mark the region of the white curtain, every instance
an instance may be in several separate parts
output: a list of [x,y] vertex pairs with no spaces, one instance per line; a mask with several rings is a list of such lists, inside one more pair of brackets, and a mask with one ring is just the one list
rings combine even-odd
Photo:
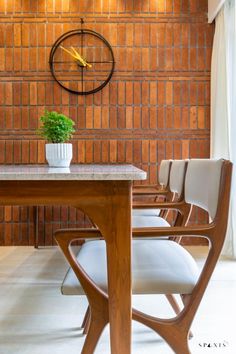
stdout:
[[224,158],[229,159],[233,162],[234,166],[232,181],[231,198],[227,236],[223,251],[223,255],[236,259],[236,7],[235,0],[226,0],[223,7],[216,18],[216,23],[213,47],[212,60],[211,83],[211,156],[217,158]]
[[224,4],[225,0],[208,0],[208,22],[211,23],[212,23],[219,12]]

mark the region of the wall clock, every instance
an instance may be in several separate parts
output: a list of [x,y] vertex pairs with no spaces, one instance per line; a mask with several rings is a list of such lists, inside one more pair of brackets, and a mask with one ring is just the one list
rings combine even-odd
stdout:
[[59,85],[68,91],[80,95],[86,95],[94,93],[102,89],[110,80],[114,71],[115,62],[112,47],[102,35],[92,30],[86,29],[77,29],[65,33],[55,41],[50,52],[49,63],[52,75]]

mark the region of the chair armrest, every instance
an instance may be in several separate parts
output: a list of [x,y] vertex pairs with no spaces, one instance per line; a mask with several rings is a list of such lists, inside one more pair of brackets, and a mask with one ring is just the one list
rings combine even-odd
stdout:
[[[102,297],[107,299],[107,294],[94,283],[83,268],[79,263],[76,257],[73,253],[70,245],[72,241],[82,238],[99,238],[103,237],[98,229],[80,228],[77,229],[61,229],[54,232],[55,238],[63,253],[76,275],[80,282],[87,296],[95,291],[96,293],[101,295]],[[97,297],[96,300],[97,302]]]
[[210,239],[215,226],[212,222],[211,224],[203,225],[192,226],[182,227],[167,227],[145,228],[133,228],[132,231],[132,236],[135,237],[153,237],[174,236],[190,236],[188,237],[197,236],[204,236]]
[[73,229],[63,229],[57,230],[54,232],[54,236],[57,242],[60,246],[69,247],[72,241],[80,239],[87,239],[102,238],[102,236],[99,230],[98,229],[80,228],[78,228]]
[[132,208],[135,209],[150,209],[154,208],[163,209],[181,209],[183,205],[187,205],[186,204],[185,202],[159,202],[155,203],[151,202],[135,202],[132,204]]
[[136,186],[133,186],[132,193],[132,194],[136,196],[139,195],[165,195],[169,193],[169,189],[167,189],[164,187],[156,185],[140,185]]
[[152,184],[136,184],[138,185],[133,185],[133,189],[146,188],[156,188],[157,190],[161,189],[165,189],[164,188],[162,185],[156,184],[158,185]]

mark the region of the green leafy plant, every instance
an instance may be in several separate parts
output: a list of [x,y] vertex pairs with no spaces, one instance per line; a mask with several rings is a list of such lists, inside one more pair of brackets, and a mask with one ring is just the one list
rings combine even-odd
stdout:
[[73,123],[75,122],[63,114],[53,111],[49,111],[45,110],[44,114],[40,118],[40,122],[42,123],[40,127],[37,131],[38,134],[44,138],[50,143],[63,143],[69,140],[72,136],[72,135],[75,131],[73,127],[75,123]]

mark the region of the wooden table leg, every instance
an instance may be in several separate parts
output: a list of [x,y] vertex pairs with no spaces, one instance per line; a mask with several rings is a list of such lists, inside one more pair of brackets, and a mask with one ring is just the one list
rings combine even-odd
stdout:
[[34,248],[38,249],[39,245],[39,241],[38,228],[39,227],[38,222],[38,206],[33,206],[33,215],[34,231]]
[[107,240],[108,283],[110,331],[111,351],[112,354],[131,354],[131,321],[132,317],[131,304],[131,229],[131,184],[127,183],[125,188],[119,188],[115,189],[116,194],[113,196],[112,217],[112,224],[113,232]]
[[[79,269],[79,265],[75,263],[67,249],[67,243],[63,245],[66,240],[67,235],[64,230],[57,232],[56,239],[62,250],[79,279],[86,292],[91,308],[91,322],[82,352],[84,354],[91,354],[94,352],[97,342],[104,327],[107,323],[109,314],[110,332],[111,354],[131,354],[131,332],[132,310],[131,300],[132,296],[131,265],[131,201],[131,181],[102,181],[100,182],[87,183],[81,188],[83,195],[75,206],[84,211],[99,229],[106,242],[107,258],[108,280],[108,296],[102,294],[96,289]],[[72,239],[78,238],[78,231],[74,230],[68,233]],[[85,230],[82,238],[86,237],[87,231],[87,238],[92,238],[88,235],[88,231]]]

